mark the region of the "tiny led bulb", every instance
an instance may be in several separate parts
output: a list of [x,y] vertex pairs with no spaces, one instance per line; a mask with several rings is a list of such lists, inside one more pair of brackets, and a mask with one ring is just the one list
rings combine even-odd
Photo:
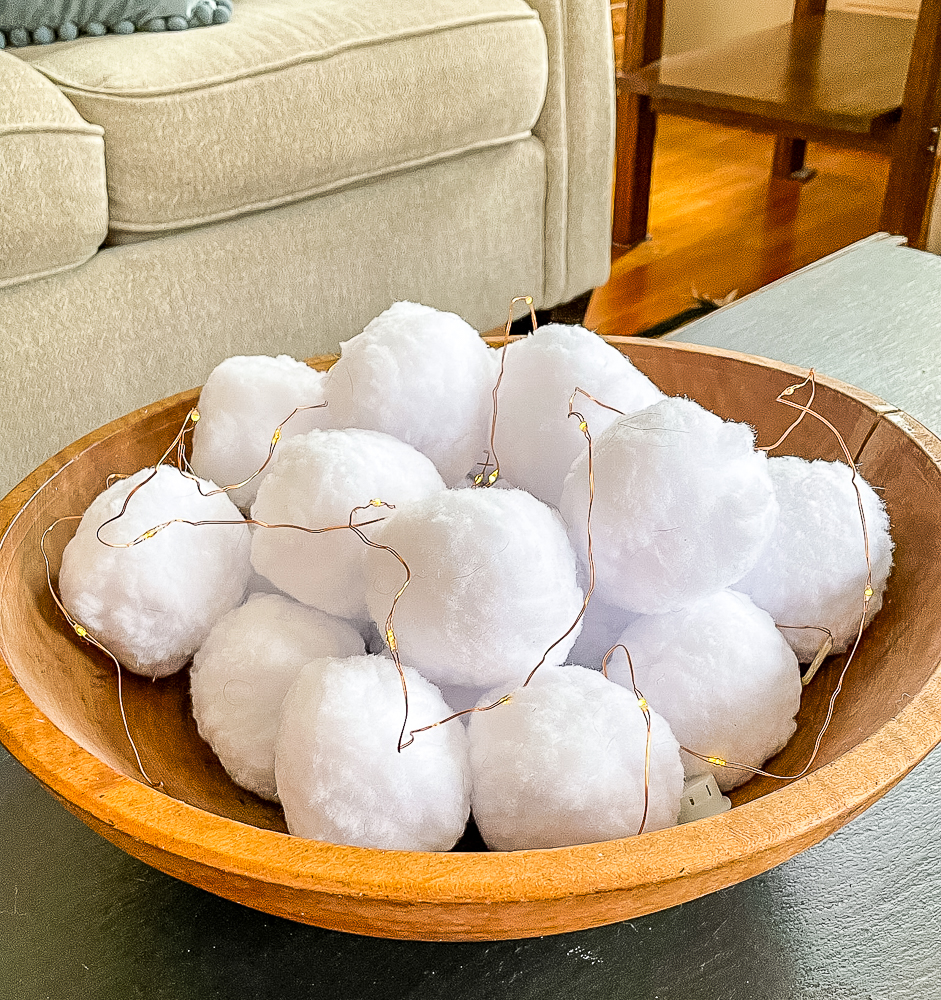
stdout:
[[722,767],[727,766],[727,761],[717,757],[708,757],[707,761],[714,766],[718,766]]
[[193,408],[190,412],[190,420],[194,423],[198,422],[200,418],[200,414],[198,408]]
[[397,648],[397,640],[394,632],[391,628],[386,630],[386,638],[387,644],[391,652],[396,652]]
[[85,638],[88,634],[86,629],[82,626],[76,623],[73,627],[77,635],[81,638]]
[[272,446],[276,445],[280,441],[282,432],[280,427],[275,429],[272,438]]
[[638,700],[638,704],[642,711],[646,712],[649,708],[648,703],[645,698],[641,697]]
[[867,600],[874,596],[874,591],[871,586],[867,586],[864,592],[865,596]]

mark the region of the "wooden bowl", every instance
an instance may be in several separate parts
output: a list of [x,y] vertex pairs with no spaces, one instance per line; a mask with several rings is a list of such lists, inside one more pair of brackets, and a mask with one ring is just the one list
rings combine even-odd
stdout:
[[[111,472],[132,472],[158,458],[198,395],[194,390],[144,408],[85,437],[41,466],[0,503],[0,738],[68,810],[122,849],[164,872],[259,910],[323,927],[378,936],[433,940],[496,940],[572,931],[630,918],[680,903],[761,873],[829,835],[883,795],[941,740],[941,619],[941,442],[906,415],[866,393],[820,377],[816,408],[842,431],[864,477],[884,489],[897,548],[884,608],[864,637],[810,774],[791,783],[758,777],[733,793],[734,808],[724,815],[639,837],[561,849],[499,853],[389,852],[331,845],[289,837],[279,809],[234,786],[198,735],[189,710],[187,671],[155,683],[124,673],[124,696],[128,722],[157,790],[141,782],[119,713],[113,666],[67,627],[48,594],[38,538],[56,517],[83,511]],[[806,374],[789,366],[715,350],[621,339],[612,341],[669,394],[687,394],[726,418],[750,421],[759,431],[759,444],[774,441],[795,413],[774,400],[780,391]],[[808,758],[842,662],[835,658],[805,690],[796,737],[768,767],[779,772],[799,771]],[[781,450],[807,457],[840,458],[838,444],[819,422],[806,419]],[[50,535],[53,573],[75,522],[68,522]]]

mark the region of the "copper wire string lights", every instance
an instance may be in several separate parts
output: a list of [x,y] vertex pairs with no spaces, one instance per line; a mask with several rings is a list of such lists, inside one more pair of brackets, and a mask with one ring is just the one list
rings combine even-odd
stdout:
[[[272,432],[268,453],[261,465],[243,481],[206,491],[187,460],[186,441],[201,417],[197,406],[189,411],[183,424],[148,476],[128,492],[118,513],[105,521],[95,530],[99,542],[111,548],[130,548],[147,542],[175,523],[196,528],[247,523],[261,530],[291,530],[314,534],[349,530],[367,547],[388,552],[402,567],[402,582],[392,598],[382,635],[401,683],[403,714],[396,750],[403,752],[423,733],[469,714],[496,710],[513,700],[512,690],[491,703],[461,710],[428,725],[409,729],[409,694],[394,620],[397,608],[413,577],[408,561],[393,547],[371,539],[364,529],[383,521],[395,506],[378,497],[352,508],[346,522],[315,527],[292,523],[273,523],[251,517],[239,520],[171,518],[151,526],[129,539],[109,540],[101,534],[106,527],[120,523],[136,494],[147,486],[162,465],[173,465],[204,497],[236,490],[262,475],[274,458],[285,426],[299,410],[320,408],[324,403],[294,409]],[[777,441],[756,450],[770,452],[779,448],[807,416],[817,420],[833,434],[853,475],[851,481],[856,494],[864,545],[867,573],[856,634],[829,698],[826,714],[804,767],[792,774],[779,774],[680,745],[682,750],[712,767],[729,768],[788,782],[810,772],[831,722],[846,674],[858,649],[874,593],[869,533],[855,465],[843,435],[829,420],[814,409],[817,384],[812,368],[804,379],[785,388],[775,400],[799,412]],[[568,400],[567,417],[576,420],[587,450],[588,505],[585,523],[588,581],[581,608],[567,630],[549,645],[519,686],[526,688],[554,649],[572,634],[584,617],[596,588],[591,518],[595,495],[593,444],[589,420],[575,405],[579,397],[622,416],[622,412],[577,385]],[[90,643],[113,662],[117,675],[117,691],[124,728],[141,775],[151,786],[161,787],[149,778],[131,732],[123,704],[121,664],[115,654],[65,608],[54,586],[46,544],[47,536],[61,523],[82,519],[79,513],[57,519],[43,531],[40,542],[49,592],[71,629],[82,641]],[[496,450],[499,392],[504,373],[513,309],[520,301],[529,307],[534,332],[537,326],[532,296],[521,296],[511,302],[502,345],[499,371],[492,393],[489,450],[473,479],[472,489],[494,488],[500,478],[500,465]],[[601,668],[606,677],[609,660],[620,650],[627,658],[634,698],[646,724],[643,813],[637,833],[644,832],[650,801],[651,707],[636,684],[630,649],[618,642],[605,654]],[[822,626],[807,624],[779,624],[777,628],[819,630],[824,637],[802,681],[809,684],[834,646],[832,633]],[[795,401],[794,394],[807,387],[806,401]],[[113,473],[107,477],[109,485],[124,474]],[[356,516],[367,512],[376,515],[360,520]]]

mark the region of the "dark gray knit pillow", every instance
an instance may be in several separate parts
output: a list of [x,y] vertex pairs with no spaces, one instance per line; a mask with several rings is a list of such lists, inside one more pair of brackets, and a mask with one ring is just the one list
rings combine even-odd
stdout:
[[82,34],[97,36],[108,33],[129,34],[138,31],[170,31],[228,22],[231,16],[233,0],[0,0],[0,48],[10,45],[14,47],[71,40]]

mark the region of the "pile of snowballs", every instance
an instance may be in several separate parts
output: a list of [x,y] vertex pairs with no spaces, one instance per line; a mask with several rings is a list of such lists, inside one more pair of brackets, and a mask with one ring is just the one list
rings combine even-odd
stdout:
[[[646,831],[675,825],[685,778],[710,766],[683,749],[756,768],[782,748],[794,732],[801,690],[799,661],[812,660],[820,642],[825,627],[839,653],[857,636],[868,569],[853,472],[845,464],[765,456],[748,425],[724,421],[686,398],[668,398],[617,350],[580,326],[549,325],[496,351],[456,315],[401,301],[371,322],[325,374],[287,357],[232,357],[217,367],[201,393],[191,461],[202,487],[168,464],[118,481],[92,503],[64,554],[59,585],[64,606],[131,671],[159,679],[191,663],[192,709],[200,731],[236,783],[282,805],[291,834],[341,844],[420,851],[448,851],[461,837],[471,811],[487,846],[496,850],[556,847],[619,838]],[[878,494],[857,478],[866,521],[873,590],[869,615],[877,613],[893,556],[888,520]],[[505,354],[493,443],[501,477],[490,488],[473,486],[486,466],[502,350]],[[387,620],[395,600],[394,641],[407,687],[410,745],[400,748],[404,717],[403,683],[387,646]],[[592,438],[594,501],[590,519],[586,428],[568,415],[576,386],[590,394],[577,400]],[[225,494],[213,486],[243,482],[266,461],[275,428],[297,407],[264,474]],[[629,650],[637,684],[650,708],[650,734],[623,651],[614,650],[606,676],[600,670],[606,652],[620,642]],[[715,778],[724,791],[748,779],[748,771],[715,765]],[[577,627],[589,579],[589,555],[595,566],[595,590]],[[175,521],[140,545],[125,543],[168,521]],[[497,703],[436,727],[455,711]],[[352,515],[371,545],[347,527]]]

